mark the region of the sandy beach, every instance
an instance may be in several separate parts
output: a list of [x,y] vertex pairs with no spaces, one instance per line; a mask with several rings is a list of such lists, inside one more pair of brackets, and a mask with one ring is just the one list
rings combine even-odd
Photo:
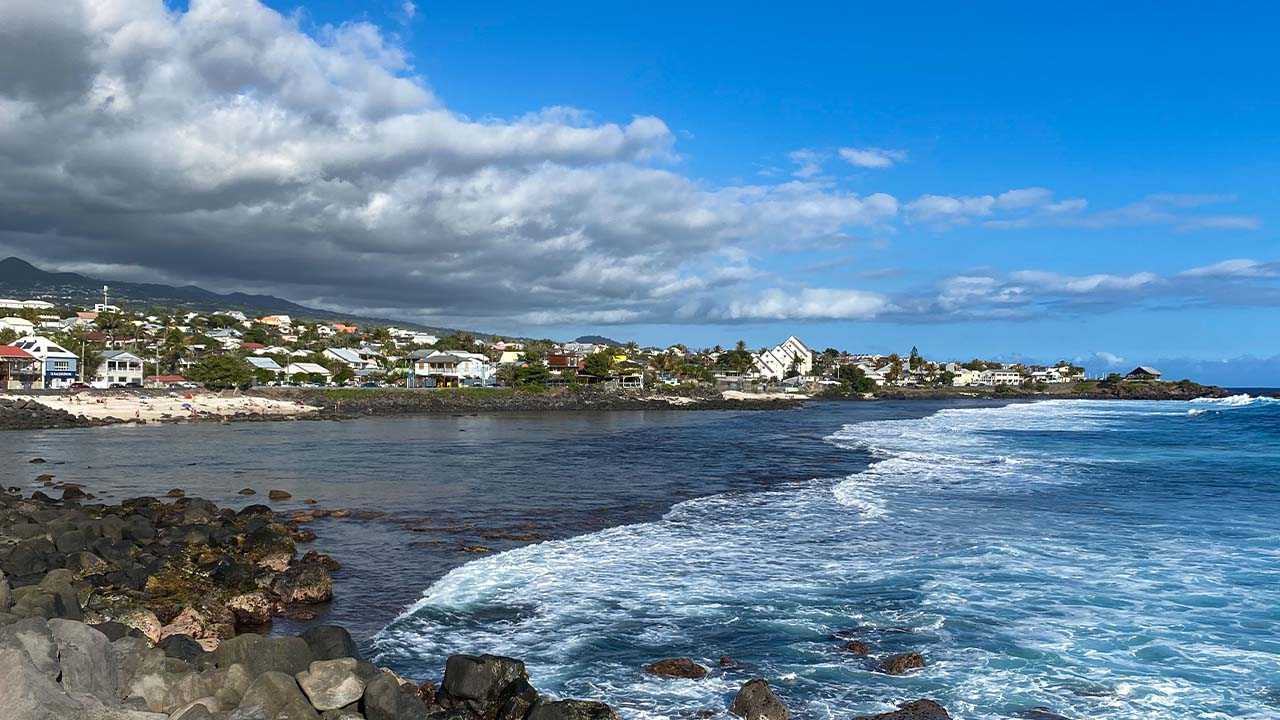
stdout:
[[30,400],[52,408],[98,420],[112,418],[153,422],[176,421],[213,416],[256,415],[274,417],[303,415],[317,412],[319,408],[299,402],[252,396],[236,396],[228,397],[206,392],[176,392],[169,395],[144,395],[122,392],[117,394],[81,393],[62,396],[34,395],[16,395],[11,398]]

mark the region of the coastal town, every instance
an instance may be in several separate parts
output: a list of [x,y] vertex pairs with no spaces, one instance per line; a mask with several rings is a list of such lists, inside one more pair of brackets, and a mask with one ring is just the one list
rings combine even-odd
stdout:
[[[693,348],[682,344],[651,348],[589,336],[563,342],[457,333],[442,336],[409,327],[319,321],[280,315],[251,316],[235,309],[212,312],[137,310],[110,303],[105,287],[102,302],[89,307],[59,305],[44,299],[0,299],[0,388],[12,391],[153,388],[188,389],[240,389],[276,386],[429,389],[459,387],[558,387],[596,385],[619,390],[656,390],[685,386],[736,392],[811,394],[825,392],[866,393],[885,388],[1030,388],[1072,385],[1088,379],[1084,368],[1064,360],[1048,366],[987,360],[933,361],[913,347],[905,353],[876,354],[833,348],[815,350],[794,334],[774,346],[752,349],[740,340],[734,347]],[[1110,381],[1152,382],[1162,380],[1158,369],[1140,366]]]

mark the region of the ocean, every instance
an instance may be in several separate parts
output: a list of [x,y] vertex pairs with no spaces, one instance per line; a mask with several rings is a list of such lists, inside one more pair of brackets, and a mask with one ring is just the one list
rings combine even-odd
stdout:
[[[869,453],[874,462],[858,471],[684,501],[657,520],[530,546],[463,565],[441,579],[374,639],[382,661],[406,668],[438,668],[448,653],[483,651],[522,657],[539,687],[562,695],[602,697],[620,708],[625,718],[691,717],[703,709],[722,710],[740,682],[753,675],[769,678],[798,718],[833,718],[892,709],[897,702],[922,697],[937,699],[959,718],[1013,718],[1043,707],[1070,718],[1276,718],[1280,707],[1280,401],[1241,396],[1202,402],[1049,401],[992,408],[946,408],[925,417],[849,422],[820,441],[852,454]],[[639,671],[644,663],[666,656],[689,656],[711,667],[725,654],[744,666],[700,681],[654,679]],[[928,665],[919,673],[896,677],[874,672],[874,661],[844,653],[836,634],[866,641],[876,654],[921,651]]]
[[[691,718],[706,710],[722,713],[737,686],[750,677],[767,677],[798,718],[843,718],[891,709],[900,701],[933,697],[959,718],[1019,718],[1041,707],[1069,718],[1276,718],[1280,709],[1280,400],[1243,396],[1196,402],[1052,401],[1003,405],[977,402],[823,403],[781,412],[672,412],[449,416],[314,422],[91,429],[7,434],[0,461],[20,473],[32,455],[51,461],[40,469],[115,499],[178,487],[232,506],[263,499],[236,495],[241,486],[278,487],[326,506],[385,511],[376,521],[318,521],[319,546],[344,563],[326,620],[351,626],[377,660],[412,678],[437,678],[449,653],[501,653],[525,660],[535,687],[555,695],[604,699],[626,718]],[[655,679],[642,673],[644,663],[684,655],[714,669],[704,681]],[[924,654],[926,668],[902,677],[875,672],[875,658],[907,650]],[[843,651],[844,638],[861,639],[873,648],[867,659]],[[717,668],[720,656],[733,657],[735,668]]]

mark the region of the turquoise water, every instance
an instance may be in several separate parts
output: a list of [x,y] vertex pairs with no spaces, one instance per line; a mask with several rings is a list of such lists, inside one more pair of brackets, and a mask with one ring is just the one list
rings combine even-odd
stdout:
[[[890,709],[898,701],[932,696],[961,718],[1009,718],[1041,706],[1070,718],[1276,718],[1280,709],[1280,401],[1241,397],[1205,402],[1052,401],[995,408],[945,409],[927,417],[850,422],[817,442],[877,460],[856,473],[733,491],[680,503],[659,519],[520,548],[460,566],[433,583],[418,602],[374,638],[382,661],[428,677],[453,652],[495,652],[524,658],[536,685],[555,694],[605,698],[627,717],[683,717],[704,709],[722,711],[735,688],[749,676],[768,677],[799,718],[829,718]],[[916,649],[929,661],[924,671],[898,678],[875,673],[871,662],[843,653],[831,636],[844,631],[869,642],[877,655]],[[639,672],[645,662],[672,655],[688,655],[708,665],[728,654],[745,666],[698,681],[658,681]],[[697,477],[698,466],[686,462],[670,471]]]

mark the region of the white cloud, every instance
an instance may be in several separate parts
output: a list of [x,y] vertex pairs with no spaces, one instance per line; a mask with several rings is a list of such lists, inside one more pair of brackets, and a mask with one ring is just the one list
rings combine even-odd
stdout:
[[1182,272],[1181,276],[1197,278],[1271,278],[1280,277],[1280,262],[1265,263],[1250,259],[1239,258],[1225,260],[1205,266],[1192,268]]
[[405,0],[402,4],[401,11],[407,21],[414,19],[417,13],[417,7],[415,3],[410,0]]
[[838,155],[849,163],[857,167],[873,169],[884,169],[906,160],[907,156],[906,151],[885,149],[872,147],[857,148],[853,147],[843,147],[838,150]]
[[728,320],[867,320],[875,318],[889,309],[889,300],[881,294],[857,290],[821,288],[802,288],[790,291],[772,287],[753,297],[730,302],[722,309],[716,312],[717,317]]

